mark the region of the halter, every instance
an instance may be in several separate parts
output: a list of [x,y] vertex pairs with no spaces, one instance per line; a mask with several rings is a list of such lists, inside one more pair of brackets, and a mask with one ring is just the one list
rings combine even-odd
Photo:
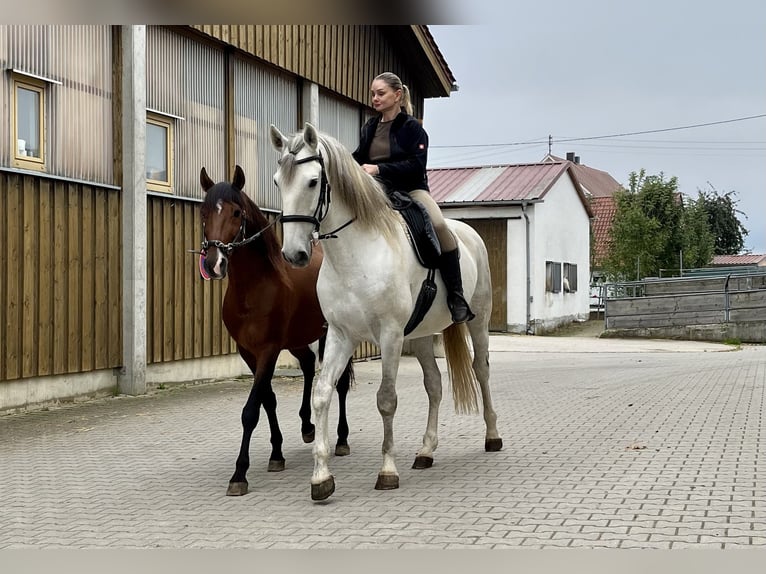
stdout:
[[321,223],[327,215],[330,206],[331,198],[331,187],[327,178],[323,157],[318,154],[294,160],[295,165],[306,163],[312,161],[316,161],[320,164],[321,170],[321,175],[319,197],[316,207],[312,215],[280,215],[282,223],[297,222],[302,222],[311,223],[315,229],[312,234],[315,239],[320,240],[330,238],[337,238],[336,233],[351,224],[354,220],[353,218],[333,231],[325,234],[319,234],[319,228]]
[[240,241],[235,241],[240,236],[245,237],[246,233],[244,211],[243,213],[242,222],[239,230],[233,241],[229,243],[224,243],[218,240],[207,240],[205,233],[205,224],[203,220],[203,240],[201,244],[201,249],[204,254],[211,245],[225,252],[228,257],[235,248],[247,245],[259,237],[280,219],[277,218],[262,229],[249,237],[245,238]]

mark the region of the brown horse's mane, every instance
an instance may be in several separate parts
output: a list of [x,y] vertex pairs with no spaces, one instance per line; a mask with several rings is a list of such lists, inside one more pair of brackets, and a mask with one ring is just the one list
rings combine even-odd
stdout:
[[274,226],[257,205],[243,190],[239,190],[230,183],[221,181],[208,190],[202,204],[202,213],[215,213],[217,202],[222,201],[238,205],[244,214],[246,238],[264,229],[266,230],[253,242],[238,249],[256,249],[268,262],[283,282],[288,283],[289,279],[286,270],[286,265],[281,252],[281,243],[278,237]]

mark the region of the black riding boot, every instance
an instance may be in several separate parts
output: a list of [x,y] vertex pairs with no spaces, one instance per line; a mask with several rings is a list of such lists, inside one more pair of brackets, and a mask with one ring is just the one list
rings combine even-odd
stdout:
[[444,283],[447,289],[447,303],[452,315],[452,319],[454,323],[461,323],[472,320],[475,316],[471,311],[463,293],[461,273],[459,262],[459,255],[458,248],[448,252],[443,252],[440,257],[440,269]]

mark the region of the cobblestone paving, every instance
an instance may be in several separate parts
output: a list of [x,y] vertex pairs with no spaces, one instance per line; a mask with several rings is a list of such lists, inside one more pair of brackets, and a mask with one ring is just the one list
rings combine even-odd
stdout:
[[352,455],[330,461],[338,489],[326,503],[310,501],[311,447],[301,443],[297,413],[301,388],[295,379],[280,380],[277,392],[287,468],[283,473],[267,473],[268,437],[263,419],[253,438],[249,495],[225,497],[240,441],[239,413],[250,386],[247,379],[181,387],[137,397],[120,397],[40,411],[0,416],[0,549],[33,548],[431,548],[726,548],[766,546],[766,463],[764,459],[764,390],[766,386],[766,346],[750,346],[735,351],[723,345],[664,341],[621,341],[564,337],[492,336],[492,384],[504,450],[485,454],[482,417],[454,414],[448,390],[441,408],[440,443],[431,470],[410,470],[424,430],[427,403],[416,360],[405,356],[400,367],[399,404],[395,426],[401,488],[392,492],[373,490],[381,459],[382,425],[374,403],[380,364],[376,361],[356,364],[357,385],[348,397]]

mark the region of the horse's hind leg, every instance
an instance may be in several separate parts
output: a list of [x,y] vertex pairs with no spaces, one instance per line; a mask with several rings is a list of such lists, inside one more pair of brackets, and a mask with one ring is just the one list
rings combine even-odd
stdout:
[[467,323],[471,336],[474,354],[472,366],[480,386],[483,408],[483,416],[486,428],[485,443],[485,450],[489,452],[502,450],[503,442],[497,430],[497,418],[492,401],[489,380],[490,375],[489,360],[489,344],[488,317],[478,317]]
[[348,443],[349,429],[346,412],[346,400],[353,376],[353,365],[352,360],[349,360],[344,371],[340,377],[336,386],[336,390],[339,398],[339,416],[337,430],[337,441],[335,451],[335,456],[346,456],[350,454],[350,447]]
[[314,425],[311,421],[311,407],[310,403],[312,387],[316,369],[316,354],[308,347],[303,347],[298,349],[290,349],[289,351],[298,361],[304,378],[304,382],[301,405],[299,411],[299,416],[301,420],[301,430],[302,438],[304,443],[310,443],[314,441],[315,433],[315,429]]
[[396,383],[403,342],[403,333],[397,330],[381,336],[380,346],[381,350],[382,378],[377,394],[377,406],[383,422],[384,437],[382,446],[383,462],[375,487],[376,490],[387,490],[399,488],[399,476],[395,462],[393,423],[397,407]]
[[417,454],[412,469],[422,469],[431,467],[433,463],[433,453],[438,445],[438,422],[439,408],[442,397],[442,383],[441,374],[435,358],[433,336],[429,336],[411,340],[411,349],[419,362],[423,373],[423,379],[429,402],[429,407],[427,425],[423,440],[423,445]]
[[269,470],[282,470],[284,466],[284,459],[281,452],[282,438],[276,418],[276,400],[271,387],[271,381],[276,361],[276,356],[267,356],[257,361],[255,356],[240,347],[240,354],[254,373],[254,382],[242,412],[241,418],[243,429],[242,441],[233,476],[230,480],[226,495],[235,496],[245,495],[248,491],[248,483],[246,477],[250,464],[249,452],[252,435],[259,421],[260,407],[265,397],[267,404],[263,404],[271,427],[271,435],[272,451],[269,463]]

